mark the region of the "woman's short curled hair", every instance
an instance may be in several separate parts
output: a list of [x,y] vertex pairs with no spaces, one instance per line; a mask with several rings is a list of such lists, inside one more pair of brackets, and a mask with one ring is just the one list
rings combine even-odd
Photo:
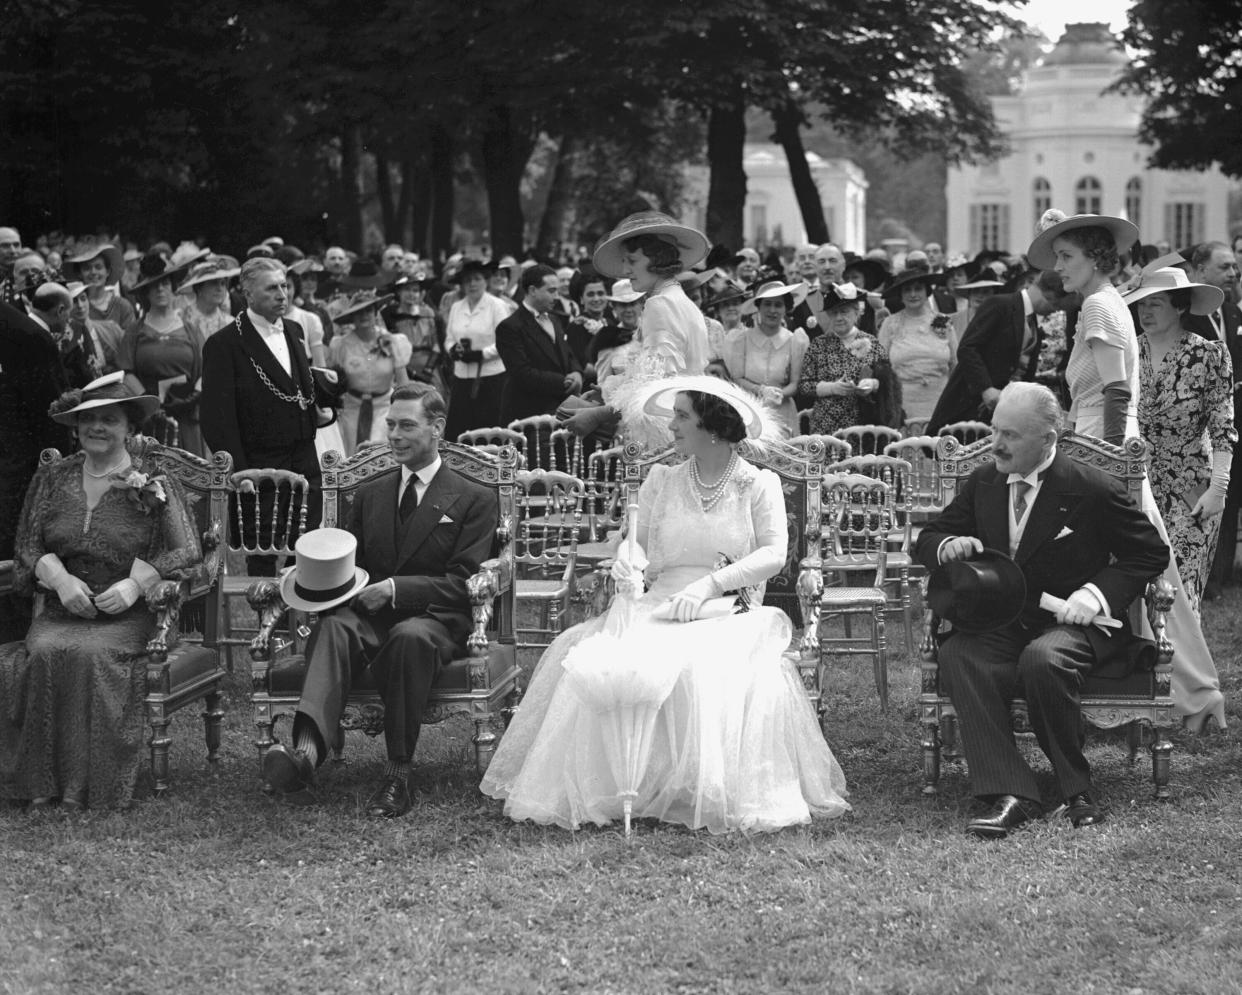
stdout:
[[655,234],[642,234],[623,240],[622,247],[626,253],[641,251],[648,260],[648,270],[653,274],[664,277],[674,276],[683,270],[680,254],[675,244],[669,240]]
[[1068,230],[1059,236],[1079,248],[1087,258],[1093,261],[1101,273],[1110,276],[1120,267],[1120,258],[1116,248],[1116,241],[1112,233],[1102,226],[1090,225]]
[[746,426],[741,416],[732,404],[714,394],[687,389],[684,393],[704,430],[729,443],[737,443],[746,438]]

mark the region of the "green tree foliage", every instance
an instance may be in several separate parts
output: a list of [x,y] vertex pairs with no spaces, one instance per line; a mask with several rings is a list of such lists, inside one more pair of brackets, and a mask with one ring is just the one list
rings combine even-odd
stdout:
[[1170,169],[1205,169],[1216,163],[1230,176],[1242,176],[1242,62],[1239,58],[1239,38],[1242,34],[1242,5],[1218,0],[1138,0],[1129,10],[1129,24],[1122,37],[1126,45],[1138,53],[1115,86],[1122,91],[1141,94],[1147,99],[1139,136],[1154,149],[1150,162],[1155,167]]

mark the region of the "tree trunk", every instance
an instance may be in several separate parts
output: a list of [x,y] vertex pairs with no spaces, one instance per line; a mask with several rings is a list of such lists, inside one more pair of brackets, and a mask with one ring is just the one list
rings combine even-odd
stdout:
[[410,217],[417,178],[415,161],[408,157],[403,159],[400,165],[401,189],[396,209],[396,222],[393,240],[407,247],[413,243],[413,233],[406,222]]
[[340,213],[339,231],[345,246],[356,251],[361,250],[363,224],[361,211],[359,134],[357,126],[348,126],[341,135],[341,158],[339,208]]
[[711,241],[736,249],[743,245],[743,217],[747,185],[743,162],[743,148],[746,134],[744,97],[739,83],[732,82],[730,94],[711,106],[708,127],[708,153],[710,176],[707,212],[707,235]]
[[527,157],[522,154],[514,132],[511,108],[504,104],[496,104],[487,109],[481,144],[481,155],[488,198],[491,251],[494,259],[506,253],[518,256],[523,252],[524,228],[520,197],[520,184]]
[[385,243],[399,242],[401,234],[397,209],[394,203],[389,163],[386,156],[375,153],[377,195],[380,203]]
[[572,189],[577,148],[577,139],[572,131],[566,131],[561,140],[556,165],[536,243],[536,251],[539,258],[551,260],[556,259],[556,250],[568,236],[573,213]]
[[791,99],[771,114],[776,127],[776,138],[785,151],[791,180],[798,203],[809,243],[818,245],[829,241],[830,235],[824,214],[819,192],[810,171],[800,133],[803,122],[802,112]]
[[433,259],[439,262],[453,251],[453,221],[455,208],[454,199],[453,141],[450,132],[440,124],[432,124],[430,131],[429,147],[430,197],[430,249]]

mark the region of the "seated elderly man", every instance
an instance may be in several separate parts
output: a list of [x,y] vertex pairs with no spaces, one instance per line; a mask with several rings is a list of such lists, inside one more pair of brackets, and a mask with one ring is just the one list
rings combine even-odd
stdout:
[[[994,463],[976,469],[948,508],[922,528],[916,554],[929,571],[994,550],[1010,555],[1025,578],[1026,596],[1017,619],[991,631],[960,631],[950,634],[939,649],[941,680],[957,711],[974,794],[994,806],[991,812],[968,823],[968,833],[985,838],[999,838],[1042,813],[1040,789],[1011,732],[1010,703],[1017,696],[1027,700],[1031,727],[1053,768],[1065,814],[1075,827],[1097,824],[1103,817],[1092,791],[1090,768],[1084,755],[1078,690],[1084,673],[1102,669],[1125,673],[1140,642],[1128,629],[1125,609],[1168,564],[1169,550],[1157,531],[1114,479],[1056,452],[1061,411],[1055,396],[1042,385],[1014,382],[1003,389],[992,419]],[[1054,614],[1039,606],[1044,592],[1065,602]],[[1097,616],[1112,617],[1122,625],[1107,633],[1095,624]]]

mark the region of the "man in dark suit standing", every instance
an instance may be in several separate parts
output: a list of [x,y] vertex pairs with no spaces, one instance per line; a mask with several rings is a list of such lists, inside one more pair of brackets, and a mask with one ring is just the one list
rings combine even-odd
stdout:
[[[1210,341],[1224,341],[1232,360],[1234,380],[1234,426],[1242,430],[1242,398],[1238,395],[1242,384],[1242,336],[1238,333],[1242,322],[1242,311],[1234,302],[1234,293],[1239,277],[1239,268],[1234,252],[1224,242],[1208,242],[1197,246],[1190,252],[1188,261],[1191,280],[1219,287],[1225,296],[1221,307],[1211,315],[1184,315],[1183,326]],[[1235,461],[1239,464],[1231,470],[1231,478],[1216,553],[1204,594],[1204,599],[1213,600],[1220,597],[1220,588],[1233,582],[1233,565],[1236,552],[1239,512],[1242,507],[1242,461]]]
[[395,389],[387,417],[389,443],[401,473],[382,475],[359,487],[348,529],[357,539],[357,564],[369,573],[369,582],[346,607],[323,614],[307,646],[308,671],[293,728],[293,750],[276,743],[264,756],[264,776],[279,793],[299,792],[309,787],[328,747],[336,744],[341,714],[352,682],[369,666],[385,705],[385,737],[389,761],[383,782],[368,804],[368,815],[389,818],[404,815],[411,806],[408,778],[428,694],[440,669],[463,650],[472,624],[466,582],[491,553],[499,513],[492,493],[443,466],[437,450],[447,420],[444,401],[432,386],[417,382]]
[[[303,328],[284,317],[291,301],[283,265],[271,258],[254,257],[242,265],[240,277],[248,308],[209,338],[204,347],[200,415],[203,437],[212,450],[230,452],[235,471],[254,468],[279,468],[300,474],[309,480],[308,528],[317,525],[321,508],[321,473],[314,440],[317,428],[324,418],[318,410],[331,405],[331,399],[317,388],[308,363]],[[258,537],[261,542],[270,541],[270,517],[277,498],[273,489],[259,493],[260,517],[263,527]],[[271,557],[249,557],[247,572],[257,576],[274,576],[276,564]],[[296,515],[299,510],[282,499],[279,516]]]
[[984,300],[966,329],[958,346],[956,365],[951,373],[927,427],[927,432],[934,436],[944,425],[965,420],[988,420],[1004,386],[1013,380],[1032,381],[1037,369],[1042,337],[1037,317],[1063,310],[1074,297],[1065,293],[1061,278],[1053,271],[1043,271],[1030,286],[1017,293],[997,295]]
[[534,415],[555,413],[567,396],[581,394],[584,384],[582,367],[567,345],[565,320],[552,312],[559,292],[559,277],[550,266],[536,265],[528,268],[521,277],[522,302],[512,314],[497,326],[496,345],[507,375],[502,392],[500,418],[502,424]]
[[[40,452],[52,446],[66,453],[70,435],[47,415],[50,404],[68,387],[55,336],[48,326],[6,303],[0,302],[0,559],[11,559],[24,496],[36,469]],[[23,639],[29,622],[29,606],[11,595],[0,595],[0,643]]]
[[[1025,698],[1036,739],[1052,764],[1067,816],[1076,827],[1098,823],[1103,818],[1092,793],[1089,765],[1084,757],[1078,689],[1082,674],[1101,667],[1126,672],[1136,643],[1126,624],[1126,608],[1167,565],[1170,551],[1152,524],[1115,481],[1056,452],[1061,410],[1053,393],[1039,384],[1012,383],[1003,390],[992,417],[994,462],[976,469],[949,507],[922,529],[915,554],[928,570],[993,549],[1010,554],[1026,579],[1026,599],[1018,619],[991,632],[951,634],[939,648],[941,680],[957,711],[973,792],[994,806],[989,815],[971,821],[967,831],[984,838],[999,838],[1043,812],[1037,782],[1014,740],[1008,703],[1015,697]],[[1124,622],[1109,638],[1092,623],[1100,615]],[[1045,592],[1065,602],[1053,615],[1039,606]]]

